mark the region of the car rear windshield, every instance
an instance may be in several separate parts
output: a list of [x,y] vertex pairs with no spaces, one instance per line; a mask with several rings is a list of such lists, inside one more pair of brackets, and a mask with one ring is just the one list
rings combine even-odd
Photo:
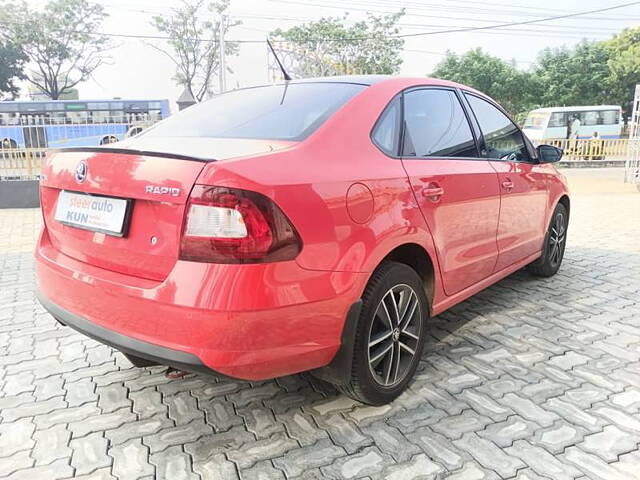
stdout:
[[196,137],[241,138],[284,140],[299,141],[309,136],[346,102],[364,89],[365,85],[345,83],[300,83],[251,88],[232,91],[215,97],[200,104],[192,106],[149,129],[141,135],[148,137]]

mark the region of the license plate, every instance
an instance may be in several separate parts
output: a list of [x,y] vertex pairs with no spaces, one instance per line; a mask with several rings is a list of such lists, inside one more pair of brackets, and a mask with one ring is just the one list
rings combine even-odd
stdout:
[[121,236],[125,234],[126,221],[130,203],[128,199],[117,198],[71,192],[62,190],[59,194],[54,218],[61,223],[83,229],[105,233],[110,235]]

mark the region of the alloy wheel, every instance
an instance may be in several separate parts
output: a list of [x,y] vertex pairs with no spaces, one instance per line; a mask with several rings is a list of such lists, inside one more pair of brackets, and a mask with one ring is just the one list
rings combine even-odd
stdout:
[[422,314],[420,302],[417,294],[409,285],[401,284],[393,287],[387,291],[377,306],[369,332],[368,343],[368,363],[370,372],[377,383],[385,387],[391,387],[404,380],[409,371],[418,346],[421,324],[420,318]]
[[563,213],[562,212],[558,212],[555,217],[553,224],[551,225],[551,229],[549,237],[549,261],[551,265],[555,267],[562,259],[563,250],[566,239],[566,226]]

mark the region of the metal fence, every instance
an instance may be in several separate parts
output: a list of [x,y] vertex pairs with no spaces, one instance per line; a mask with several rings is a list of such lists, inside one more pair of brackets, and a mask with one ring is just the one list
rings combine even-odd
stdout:
[[[556,139],[539,142],[556,146],[564,150],[563,161],[583,161],[587,162],[597,160],[626,160],[629,150],[629,139],[604,140],[596,139]],[[0,180],[17,177],[33,177],[39,175],[43,159],[49,149],[45,148],[3,148],[0,144]]]
[[88,112],[81,112],[83,116],[69,116],[61,117],[38,115],[14,118],[0,115],[0,180],[14,179],[21,177],[33,178],[39,175],[43,159],[49,149],[72,147],[87,147],[98,146],[116,142],[137,134],[160,120],[159,116],[151,116],[147,114],[136,114],[112,116],[99,116],[97,111],[88,117]]
[[563,160],[568,161],[577,161],[582,160],[586,161],[601,160],[625,160],[628,152],[628,139],[605,139],[594,138],[590,139],[549,139],[536,142],[555,146],[560,148],[564,151]]

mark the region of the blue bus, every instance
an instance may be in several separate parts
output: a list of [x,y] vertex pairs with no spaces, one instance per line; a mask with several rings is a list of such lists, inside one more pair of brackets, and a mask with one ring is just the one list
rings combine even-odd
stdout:
[[97,146],[115,142],[136,134],[151,125],[169,116],[169,100],[136,100],[114,99],[105,100],[0,101],[0,149],[18,149],[33,148],[37,149]]

